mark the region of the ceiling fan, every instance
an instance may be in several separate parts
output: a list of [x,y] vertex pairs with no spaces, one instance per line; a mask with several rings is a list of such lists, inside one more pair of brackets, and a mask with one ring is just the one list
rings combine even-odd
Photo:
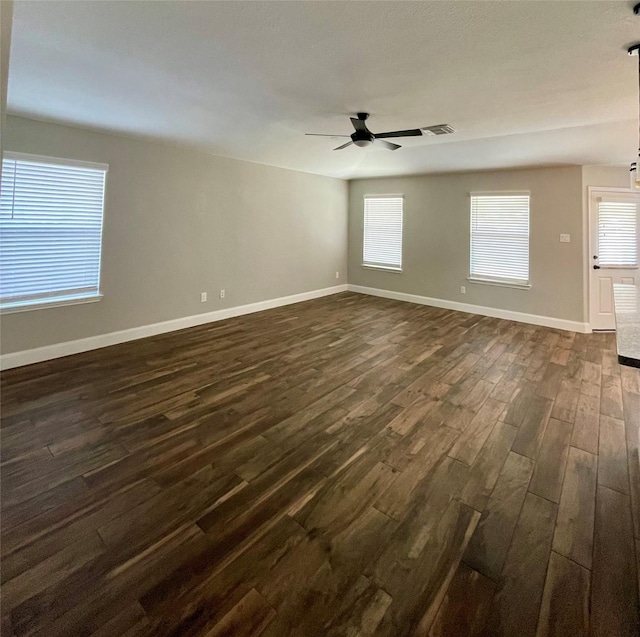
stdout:
[[385,138],[391,138],[417,136],[422,136],[424,131],[429,135],[437,135],[453,133],[454,129],[448,125],[440,125],[424,128],[426,129],[411,129],[387,132],[375,134],[368,129],[365,122],[370,117],[368,113],[361,112],[357,114],[357,118],[350,118],[355,130],[350,136],[346,135],[330,135],[307,133],[306,135],[314,136],[333,137],[350,137],[352,140],[334,149],[335,150],[340,150],[352,145],[360,147],[365,147],[374,143],[387,149],[392,151],[401,148],[401,146],[391,142],[385,141]]

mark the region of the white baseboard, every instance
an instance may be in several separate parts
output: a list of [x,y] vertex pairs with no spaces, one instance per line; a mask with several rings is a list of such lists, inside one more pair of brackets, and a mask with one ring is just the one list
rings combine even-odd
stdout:
[[446,300],[387,290],[348,284],[348,290],[359,293],[402,301],[486,316],[559,329],[583,333],[591,332],[589,324],[562,319],[513,311]]
[[0,369],[4,370],[62,357],[160,334],[257,312],[348,291],[348,286],[344,284],[336,286],[258,302],[206,313],[199,314],[81,339],[8,354],[0,355]]

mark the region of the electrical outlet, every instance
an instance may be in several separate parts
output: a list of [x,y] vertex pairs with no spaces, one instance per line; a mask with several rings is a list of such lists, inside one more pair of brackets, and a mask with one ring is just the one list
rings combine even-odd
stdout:
[[223,299],[225,298],[225,291],[226,290],[222,289],[220,291],[220,298]]
[[567,243],[571,242],[570,241],[570,234],[560,234],[560,242]]
[[206,302],[207,300],[207,292],[201,292],[200,299],[202,303]]
[[462,294],[466,294],[466,287],[464,286],[460,286],[460,291]]
[[339,279],[339,271],[336,271],[335,276],[336,279]]

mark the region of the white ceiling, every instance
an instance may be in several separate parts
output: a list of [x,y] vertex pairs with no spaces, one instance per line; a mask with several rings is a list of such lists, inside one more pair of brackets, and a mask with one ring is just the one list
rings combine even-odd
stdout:
[[[626,47],[640,38],[640,18],[634,16],[629,2],[517,1],[354,2],[189,2],[15,1],[8,100],[9,113],[187,144],[215,154],[343,178],[537,165],[623,163],[631,161],[637,152],[638,59],[626,56]],[[370,111],[369,127],[375,132],[448,123],[459,131],[445,138],[418,137],[399,141],[404,147],[395,152],[372,148],[331,151],[341,141],[303,136],[305,132],[350,134],[353,130],[347,117],[357,111]]]

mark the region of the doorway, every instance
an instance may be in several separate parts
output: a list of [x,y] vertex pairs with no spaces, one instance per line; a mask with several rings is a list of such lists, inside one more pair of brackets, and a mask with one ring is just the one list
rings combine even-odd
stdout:
[[613,287],[614,283],[640,284],[639,258],[640,252],[640,193],[626,190],[602,189],[593,189],[589,188],[589,251],[590,321],[592,330],[615,330]]

